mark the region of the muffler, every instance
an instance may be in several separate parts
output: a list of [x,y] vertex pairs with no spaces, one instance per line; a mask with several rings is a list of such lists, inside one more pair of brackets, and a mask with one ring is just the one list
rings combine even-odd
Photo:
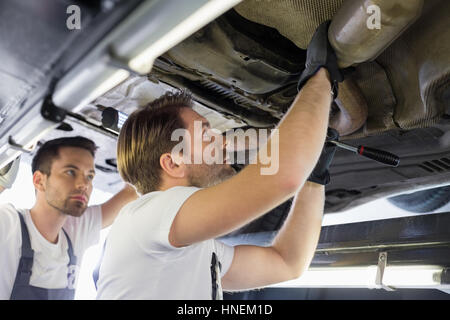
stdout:
[[[328,35],[330,43],[336,53],[340,67],[344,68],[367,61],[373,60],[382,52],[414,22],[420,15],[423,5],[423,0],[346,0],[334,16],[329,28]],[[335,128],[342,136],[348,135],[356,131],[364,125],[368,116],[368,107],[364,97],[357,86],[350,79],[346,79],[340,87],[339,94],[336,101],[339,111],[336,115],[330,118],[330,126]]]
[[362,62],[373,60],[411,25],[420,15],[423,5],[424,0],[346,0],[333,18],[328,33],[329,40],[337,55],[339,66],[343,68]]

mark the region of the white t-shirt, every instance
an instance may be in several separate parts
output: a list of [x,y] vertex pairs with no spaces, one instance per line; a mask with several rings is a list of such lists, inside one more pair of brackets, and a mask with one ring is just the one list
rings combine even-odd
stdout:
[[[42,236],[32,221],[29,210],[18,210],[23,216],[28,229],[32,249],[34,250],[34,258],[30,282],[32,286],[49,289],[66,288],[68,284],[67,274],[68,274],[67,266],[69,262],[68,249],[68,243],[64,233],[61,229],[56,244],[51,243]],[[10,299],[21,255],[21,249],[22,241],[20,220],[16,209],[10,204],[1,204],[0,209],[0,300]],[[77,264],[79,268],[84,253],[87,248],[99,242],[102,219],[100,206],[93,206],[86,209],[82,217],[68,217],[63,227],[67,233],[72,243],[74,254],[77,258]]]
[[200,188],[179,186],[163,191],[151,192],[128,204],[121,210],[113,225],[107,238],[104,255],[99,274],[97,299],[200,299],[204,300],[211,299],[212,286],[211,273],[211,263],[212,253],[215,252],[221,264],[221,277],[226,273],[230,266],[234,255],[234,248],[215,240],[208,240],[185,247],[177,248],[171,245],[168,239],[170,228],[175,217],[183,203]]

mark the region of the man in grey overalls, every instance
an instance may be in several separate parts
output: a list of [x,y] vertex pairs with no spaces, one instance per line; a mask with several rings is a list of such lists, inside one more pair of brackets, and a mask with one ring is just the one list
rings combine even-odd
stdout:
[[[0,299],[27,300],[31,299],[50,300],[74,299],[77,271],[81,263],[81,259],[85,250],[99,241],[101,229],[111,225],[121,208],[127,203],[137,198],[134,188],[128,185],[108,201],[101,205],[88,207],[87,204],[92,191],[92,181],[95,175],[94,158],[96,147],[93,141],[82,137],[52,139],[40,147],[33,159],[32,168],[36,199],[34,206],[29,210],[17,210],[10,204],[0,205]],[[11,187],[16,177],[20,159],[18,158],[4,170],[0,170],[0,192]]]

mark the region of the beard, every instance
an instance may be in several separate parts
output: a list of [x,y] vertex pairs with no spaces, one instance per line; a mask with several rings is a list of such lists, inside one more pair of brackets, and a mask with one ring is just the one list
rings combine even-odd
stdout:
[[215,164],[211,165],[205,164],[196,164],[192,165],[189,165],[188,181],[189,185],[194,187],[205,188],[213,186],[218,184],[228,179],[236,174],[236,171],[230,165],[226,164]]
[[46,200],[49,206],[50,206],[62,213],[69,216],[78,217],[82,216],[87,208],[88,199],[89,199],[88,195],[84,194],[87,200],[86,203],[76,200],[69,198],[75,195],[79,195],[79,192],[69,194],[69,196],[65,197],[57,193],[59,192],[51,189],[47,189],[46,196]]
[[78,217],[82,216],[85,211],[87,208],[87,204],[76,200],[67,198],[68,199],[63,200],[51,199],[47,198],[47,203],[52,207],[56,209],[62,213],[69,216]]

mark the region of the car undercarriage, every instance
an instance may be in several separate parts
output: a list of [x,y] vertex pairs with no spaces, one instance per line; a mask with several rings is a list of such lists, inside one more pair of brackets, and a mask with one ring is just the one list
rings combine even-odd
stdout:
[[[337,150],[330,170],[331,182],[326,188],[325,214],[331,214],[347,210],[377,199],[449,185],[450,179],[450,30],[448,26],[450,2],[445,0],[410,1],[320,0],[245,0],[222,11],[172,45],[162,48],[147,67],[133,67],[131,56],[149,44],[139,43],[150,34],[161,38],[170,33],[161,26],[174,24],[179,17],[172,15],[178,4],[173,1],[124,1],[118,0],[74,1],[82,10],[82,29],[70,30],[65,27],[69,2],[44,0],[38,2],[20,0],[0,2],[0,57],[3,62],[0,73],[0,168],[23,152],[25,161],[31,162],[34,147],[46,140],[62,136],[82,135],[92,139],[98,144],[96,188],[113,193],[119,190],[121,181],[117,170],[116,147],[118,133],[102,123],[103,111],[109,107],[128,115],[167,91],[182,89],[189,90],[197,103],[199,112],[223,132],[233,128],[274,128],[285,115],[297,94],[297,81],[305,67],[306,49],[316,27],[325,20],[331,20],[329,38],[345,71],[345,81],[339,85],[339,94],[331,109],[329,125],[339,131],[341,141],[356,147],[362,145],[387,151],[400,157],[400,164],[394,167],[379,163],[342,149]],[[236,235],[278,231],[288,213],[291,201],[287,201],[261,218],[229,235]],[[371,14],[364,10],[373,2],[380,6],[381,29],[360,28]],[[153,12],[159,12],[159,16],[149,16]]]

